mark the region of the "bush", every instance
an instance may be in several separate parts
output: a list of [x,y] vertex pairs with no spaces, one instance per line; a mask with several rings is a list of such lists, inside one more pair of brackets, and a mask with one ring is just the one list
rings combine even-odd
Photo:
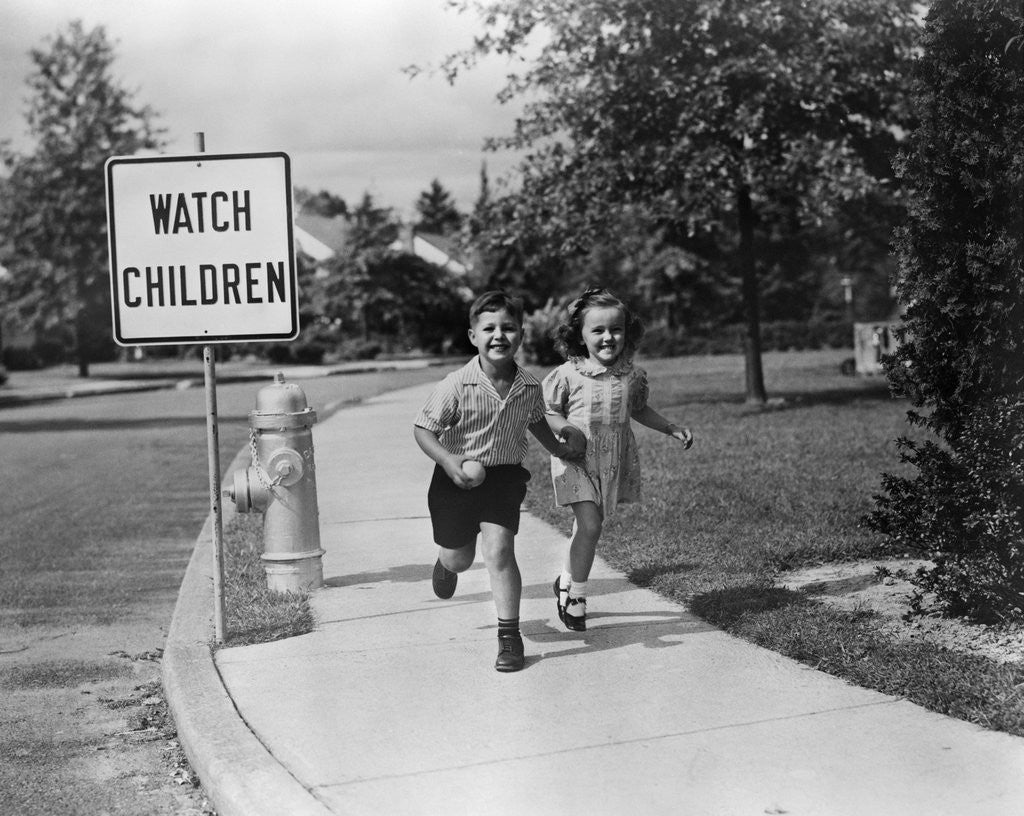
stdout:
[[889,496],[879,498],[874,524],[899,546],[914,549],[936,562],[933,569],[921,569],[912,581],[923,592],[933,592],[949,613],[989,622],[1024,618],[1024,411],[1024,400],[1004,397],[979,409],[968,419],[955,447],[941,446],[930,440],[918,445],[905,439],[900,441],[901,459],[917,467],[925,480],[908,480],[886,475],[882,481]]
[[918,469],[913,477],[886,475],[870,521],[877,530],[930,554],[936,567],[918,574],[919,588],[936,592],[947,612],[987,619],[1024,619],[1023,543],[1024,487],[1021,482],[1024,409],[1024,162],[1018,136],[1024,129],[1024,16],[1018,3],[1007,0],[939,0],[931,6],[917,70],[917,101],[921,124],[911,136],[898,167],[911,192],[908,222],[896,234],[900,268],[898,295],[906,307],[901,347],[886,360],[887,373],[895,391],[910,398],[916,410],[907,413],[911,424],[933,433],[936,439],[917,444],[905,438],[900,441],[901,461]]
[[524,318],[524,334],[522,348],[528,359],[539,365],[550,366],[561,364],[564,360],[555,347],[555,339],[558,328],[567,318],[564,304],[549,300],[545,305]]
[[8,346],[3,349],[2,358],[2,364],[11,371],[22,371],[37,370],[43,367],[43,361],[34,349],[24,346]]
[[379,341],[371,339],[354,338],[342,341],[337,348],[337,355],[340,360],[368,360],[377,358],[383,350],[383,346]]

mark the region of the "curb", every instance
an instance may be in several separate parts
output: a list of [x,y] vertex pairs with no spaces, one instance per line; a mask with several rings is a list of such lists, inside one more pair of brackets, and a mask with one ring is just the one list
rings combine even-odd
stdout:
[[56,388],[25,393],[4,393],[0,390],[0,408],[66,399],[96,396],[112,393],[142,392],[158,390],[168,390],[181,387],[176,379],[166,381],[146,381],[135,383],[125,383],[105,381],[99,381],[92,387]]
[[[181,745],[204,790],[220,816],[331,816],[331,812],[274,758],[244,722],[223,685],[211,648],[215,635],[212,604],[213,561],[212,556],[213,515],[209,515],[199,536],[183,579],[167,637],[162,663],[163,688]],[[226,472],[230,474],[248,458],[248,450],[241,450]],[[233,506],[221,515],[225,525],[236,513]]]
[[[0,408],[10,407],[64,399],[77,398],[117,393],[196,388],[205,387],[204,376],[171,377],[134,380],[119,380],[113,379],[76,382],[65,387],[59,385],[18,392],[11,390],[10,386],[0,388]],[[334,366],[297,366],[279,367],[269,366],[263,369],[239,372],[221,372],[216,375],[217,385],[263,381],[271,381],[277,371],[285,371],[291,380],[425,368],[433,366],[447,364],[447,360],[426,359],[402,362],[394,361],[351,363]]]

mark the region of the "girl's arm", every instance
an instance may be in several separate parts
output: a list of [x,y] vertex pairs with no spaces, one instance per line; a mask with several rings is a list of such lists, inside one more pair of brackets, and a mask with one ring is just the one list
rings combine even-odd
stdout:
[[[570,459],[578,458],[585,453],[586,439],[576,428],[577,434],[571,434],[564,440],[555,434],[549,424],[549,416],[528,426],[530,432],[552,455],[559,458]],[[582,451],[576,438],[577,436],[583,440]],[[566,433],[564,426],[558,430],[560,434]],[[570,425],[563,420],[563,426]]]
[[548,425],[556,439],[566,444],[571,451],[571,455],[559,457],[562,458],[577,458],[585,454],[587,445],[587,440],[585,435],[579,428],[567,421],[565,417],[557,413],[549,412],[545,416]]
[[648,405],[642,409],[633,413],[632,418],[641,424],[652,429],[673,437],[683,443],[685,448],[690,448],[693,443],[693,436],[689,428],[681,428],[672,423]]
[[419,426],[414,426],[414,437],[417,443],[424,453],[441,466],[452,481],[461,488],[468,489],[473,486],[468,478],[462,470],[462,464],[463,458],[448,451],[440,442],[436,433]]

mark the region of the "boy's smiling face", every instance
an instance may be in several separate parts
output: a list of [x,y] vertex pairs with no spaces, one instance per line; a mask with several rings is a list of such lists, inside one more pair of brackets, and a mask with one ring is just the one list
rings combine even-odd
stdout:
[[522,326],[506,309],[495,311],[486,311],[479,314],[468,331],[469,339],[480,355],[481,359],[499,367],[512,363],[515,355],[522,341]]

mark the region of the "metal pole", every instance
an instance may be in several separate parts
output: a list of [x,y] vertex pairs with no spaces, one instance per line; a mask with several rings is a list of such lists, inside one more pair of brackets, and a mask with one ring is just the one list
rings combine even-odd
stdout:
[[[214,351],[212,345],[205,345],[203,349],[208,449],[209,484],[211,508],[213,516],[213,554],[214,570],[213,575],[215,639],[219,645],[224,642],[225,614],[223,591],[224,578],[223,549],[223,526],[220,481],[219,432],[217,419],[216,370]],[[194,135],[194,146],[197,153],[205,153],[205,134],[197,131]]]

